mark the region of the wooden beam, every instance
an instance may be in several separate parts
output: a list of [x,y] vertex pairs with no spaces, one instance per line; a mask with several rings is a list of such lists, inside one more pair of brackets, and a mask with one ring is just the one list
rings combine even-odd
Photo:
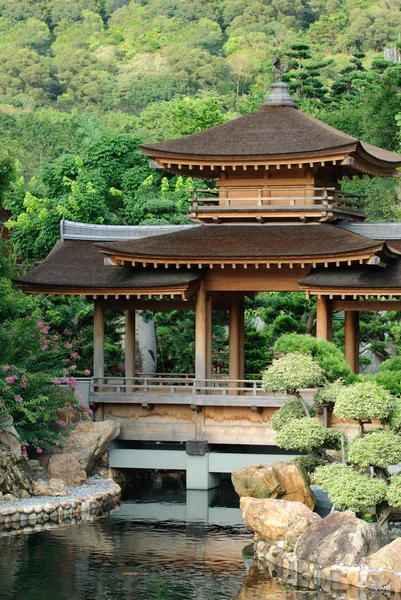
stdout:
[[195,333],[195,379],[202,380],[206,379],[206,320],[207,322],[206,313],[206,291],[202,281],[196,297]]
[[182,310],[195,310],[195,301],[167,300],[147,300],[125,299],[109,299],[103,302],[105,310],[140,310],[159,311]]
[[125,313],[125,377],[135,377],[135,322],[135,310],[126,310]]
[[334,300],[332,304],[333,304],[333,310],[338,311],[401,311],[401,301],[399,300],[394,301],[366,300]]
[[345,311],[345,320],[344,324],[345,330],[345,358],[350,366],[353,373],[359,373],[359,316],[357,312],[353,311]]
[[[94,305],[94,338],[93,373],[94,377],[103,378],[104,376],[104,311],[103,302],[100,300],[95,300]],[[102,421],[104,416],[103,406],[96,407],[94,417],[96,421]]]

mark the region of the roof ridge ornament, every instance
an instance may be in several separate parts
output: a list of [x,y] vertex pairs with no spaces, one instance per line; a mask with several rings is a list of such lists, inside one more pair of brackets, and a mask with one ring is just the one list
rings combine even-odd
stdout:
[[279,107],[283,106],[290,107],[297,109],[298,105],[291,96],[288,91],[288,85],[282,81],[277,81],[271,85],[271,92],[262,104],[261,106],[262,108],[269,107]]
[[290,95],[288,91],[288,85],[282,81],[283,76],[288,67],[288,64],[283,62],[282,58],[273,58],[273,74],[275,81],[271,86],[271,92],[261,106],[264,107],[270,107],[289,106],[294,108],[298,108],[297,104]]

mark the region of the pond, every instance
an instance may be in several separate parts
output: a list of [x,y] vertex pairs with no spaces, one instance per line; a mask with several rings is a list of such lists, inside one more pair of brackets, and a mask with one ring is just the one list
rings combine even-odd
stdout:
[[3,533],[0,538],[0,600],[242,600],[320,600],[357,598],[373,600],[381,600],[385,597],[378,593],[348,595],[340,591],[328,593],[296,589],[266,575],[253,561],[251,550],[252,534],[243,526],[237,496],[232,496],[228,486],[211,492],[193,492],[186,494],[178,484],[167,489],[149,489],[141,491],[127,491],[120,508],[112,512],[108,517],[78,524],[62,526],[51,530],[34,531],[12,536]]

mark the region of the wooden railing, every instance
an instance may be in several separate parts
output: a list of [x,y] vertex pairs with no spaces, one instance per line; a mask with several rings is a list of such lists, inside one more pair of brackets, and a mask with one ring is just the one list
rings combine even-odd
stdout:
[[[273,209],[284,207],[309,207],[314,206],[326,208],[334,208],[361,211],[364,205],[363,200],[364,196],[341,191],[334,188],[314,187],[280,187],[229,187],[222,189],[199,189],[193,190],[194,194],[190,210],[196,212],[199,208],[204,209],[208,207],[228,209],[249,208]],[[238,197],[230,196],[232,192],[244,194]],[[205,195],[215,196],[221,194],[217,197],[209,197]]]

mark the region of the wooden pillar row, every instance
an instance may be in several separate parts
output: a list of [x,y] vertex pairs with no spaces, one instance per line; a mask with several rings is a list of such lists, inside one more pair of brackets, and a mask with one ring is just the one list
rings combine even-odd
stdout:
[[332,341],[332,302],[325,295],[317,299],[317,306],[316,329],[316,338],[325,340]]
[[359,312],[355,311],[345,311],[344,332],[345,358],[350,366],[353,373],[359,373]]

